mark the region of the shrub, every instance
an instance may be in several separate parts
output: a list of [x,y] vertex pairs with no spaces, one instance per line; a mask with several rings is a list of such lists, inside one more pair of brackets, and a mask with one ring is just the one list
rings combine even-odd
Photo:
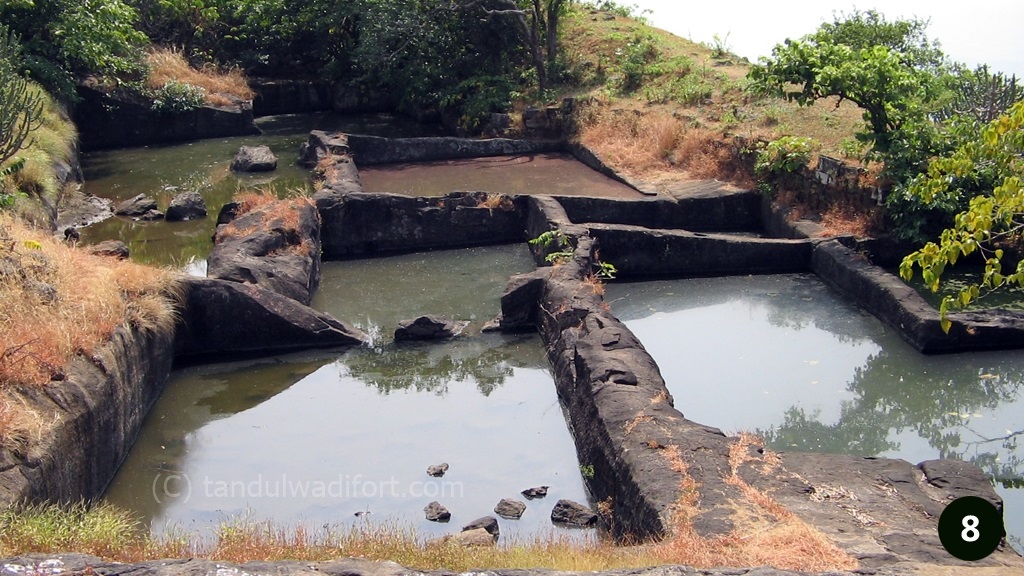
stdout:
[[152,109],[158,113],[169,114],[178,114],[197,109],[206,102],[206,93],[204,89],[187,83],[172,80],[167,82],[160,88],[154,91]]
[[809,162],[814,141],[810,138],[785,136],[768,143],[765,147],[758,151],[755,167],[756,172],[760,174],[780,175],[786,173],[794,173]]

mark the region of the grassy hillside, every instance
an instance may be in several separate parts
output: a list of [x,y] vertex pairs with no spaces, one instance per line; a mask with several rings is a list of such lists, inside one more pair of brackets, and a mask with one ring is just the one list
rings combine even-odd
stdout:
[[[812,150],[858,163],[864,148],[852,136],[862,122],[860,109],[848,102],[833,102],[805,108],[778,98],[756,96],[749,91],[746,76],[751,63],[728,52],[727,45],[709,46],[696,43],[650,26],[640,19],[578,5],[565,19],[561,40],[564,52],[563,91],[568,95],[591,97],[601,105],[585,121],[580,135],[584,142],[595,147],[624,172],[656,171],[665,176],[678,171],[697,177],[730,176],[729,172],[688,160],[710,140],[721,140],[735,135],[770,140],[787,135],[813,138]],[[610,110],[638,110],[645,118],[619,113]]]

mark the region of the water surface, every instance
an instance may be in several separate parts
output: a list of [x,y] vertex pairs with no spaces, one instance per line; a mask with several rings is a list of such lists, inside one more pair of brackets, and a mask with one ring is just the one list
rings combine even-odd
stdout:
[[480,191],[511,194],[579,195],[630,198],[643,198],[642,194],[631,188],[591,169],[568,154],[539,154],[375,166],[360,168],[360,176],[365,192],[387,192],[418,196],[441,196],[454,191]]
[[764,436],[772,448],[784,451],[809,451],[897,457],[913,462],[942,457],[973,461],[993,479],[997,490],[1006,501],[1007,530],[1019,550],[1024,531],[1024,450],[1018,446],[1024,435],[1024,350],[935,356],[921,355],[875,318],[847,302],[812,275],[775,275],[677,280],[608,285],[605,297],[616,314],[635,332],[658,363],[679,410],[691,420],[722,428],[726,432],[753,431]]
[[[139,439],[105,498],[140,514],[156,533],[173,524],[188,531],[208,532],[216,523],[241,515],[312,527],[394,521],[427,536],[455,532],[464,523],[489,514],[501,498],[523,499],[518,492],[540,484],[552,487],[547,499],[531,501],[521,521],[499,520],[503,534],[525,538],[555,530],[575,538],[589,538],[594,533],[553,528],[549,510],[560,497],[587,502],[573,443],[559,405],[541,341],[537,336],[472,335],[446,343],[394,345],[389,338],[398,319],[428,312],[481,321],[498,313],[498,300],[509,275],[534,268],[525,245],[519,245],[407,255],[390,258],[324,263],[323,283],[314,305],[359,323],[377,335],[375,346],[333,354],[290,355],[254,361],[188,368],[177,372],[145,423]],[[421,509],[434,499],[448,507],[453,516],[448,525],[426,522]],[[450,464],[449,472],[440,480],[427,477],[426,467],[443,462]]]
[[[81,230],[83,241],[90,244],[109,239],[119,239],[128,243],[134,260],[161,265],[182,265],[192,260],[205,258],[212,248],[212,238],[217,212],[240,190],[260,189],[283,195],[305,191],[311,186],[310,171],[296,165],[299,147],[312,129],[335,130],[385,136],[414,136],[437,135],[437,127],[422,126],[400,116],[385,114],[349,116],[324,113],[266,117],[256,120],[264,134],[204,140],[170,145],[90,152],[83,155],[84,192],[118,202],[143,193],[155,198],[164,210],[175,194],[189,190],[200,191],[210,214],[208,218],[187,222],[136,222],[127,218],[116,217]],[[278,168],[270,173],[243,174],[230,171],[230,162],[242,145],[268,145],[278,157]]]

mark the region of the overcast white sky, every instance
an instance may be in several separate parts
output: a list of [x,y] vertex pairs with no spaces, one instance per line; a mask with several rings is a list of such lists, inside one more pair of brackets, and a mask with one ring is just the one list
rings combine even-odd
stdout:
[[697,1],[675,0],[620,0],[620,4],[634,5],[654,11],[648,17],[654,25],[695,41],[710,42],[716,33],[723,37],[728,33],[728,43],[734,53],[755,60],[760,56],[769,55],[773,46],[788,37],[796,38],[813,31],[824,21],[832,19],[833,12],[875,8],[890,19],[914,16],[932,21],[927,31],[930,38],[939,39],[946,54],[955,60],[972,65],[987,63],[993,70],[1017,74],[1018,78],[1024,78],[1024,0],[1004,0],[965,2],[914,0],[841,1],[837,0],[788,0],[784,2],[772,2],[767,0]]

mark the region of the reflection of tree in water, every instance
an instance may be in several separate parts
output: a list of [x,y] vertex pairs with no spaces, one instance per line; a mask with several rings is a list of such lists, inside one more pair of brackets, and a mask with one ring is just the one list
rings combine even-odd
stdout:
[[360,349],[344,356],[338,362],[347,368],[346,374],[376,388],[382,394],[411,389],[420,392],[433,392],[439,395],[447,394],[449,383],[472,380],[482,394],[486,396],[499,387],[513,374],[515,368],[547,368],[547,362],[537,337],[518,337],[487,336],[475,338],[462,338],[448,343],[388,345],[378,349]]
[[763,317],[772,326],[800,330],[812,326],[831,333],[841,342],[861,341],[868,335],[866,322],[876,322],[867,313],[845,300],[813,274],[786,274],[782,275],[699,278],[671,281],[613,284],[608,287],[606,299],[621,320],[628,321],[647,317],[656,312],[671,313],[743,302],[755,311],[754,316]]
[[992,411],[1002,404],[1018,400],[1024,381],[1024,364],[1019,360],[1004,360],[984,365],[967,356],[926,357],[904,346],[892,346],[869,358],[864,366],[859,367],[847,387],[857,398],[843,403],[836,424],[822,424],[817,413],[808,414],[797,406],[788,410],[781,425],[760,432],[770,445],[784,450],[837,452],[869,455],[899,449],[898,443],[887,440],[890,434],[913,430],[938,452],[938,457],[961,459],[975,463],[994,479],[1008,487],[1024,487],[1024,463],[1017,449],[1024,430],[1009,431],[1002,437],[986,438],[971,427],[972,414],[982,411]]

